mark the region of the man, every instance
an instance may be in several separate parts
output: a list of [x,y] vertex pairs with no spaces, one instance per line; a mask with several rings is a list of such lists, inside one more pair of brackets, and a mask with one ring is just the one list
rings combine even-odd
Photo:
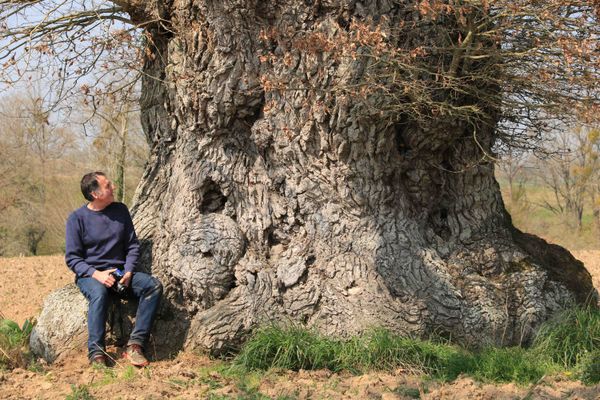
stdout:
[[81,181],[81,189],[83,196],[90,202],[70,214],[66,224],[66,264],[76,275],[76,284],[89,302],[88,313],[88,355],[91,363],[107,366],[105,347],[105,329],[108,307],[114,292],[113,285],[117,284],[113,273],[118,269],[124,274],[119,282],[125,287],[129,295],[139,298],[139,302],[134,329],[131,334],[124,355],[134,366],[143,367],[149,363],[143,353],[143,348],[149,337],[154,316],[162,295],[162,287],[159,281],[150,275],[135,270],[139,254],[139,244],[128,209],[123,203],[115,202],[113,194],[114,186],[103,172],[95,172],[84,175]]

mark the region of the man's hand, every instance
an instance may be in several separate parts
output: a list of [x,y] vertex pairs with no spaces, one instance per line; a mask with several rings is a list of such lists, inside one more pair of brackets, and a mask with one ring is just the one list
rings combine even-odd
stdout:
[[128,287],[132,276],[132,272],[126,272],[122,278],[121,278],[120,282],[123,286]]
[[115,282],[115,278],[110,274],[117,269],[114,268],[112,269],[101,271],[97,270],[93,273],[92,277],[97,280],[101,283],[108,288],[112,287],[113,286]]

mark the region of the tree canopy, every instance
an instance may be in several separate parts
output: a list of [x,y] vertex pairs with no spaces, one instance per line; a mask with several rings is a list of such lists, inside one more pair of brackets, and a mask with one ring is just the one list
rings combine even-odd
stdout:
[[[348,18],[341,3],[335,30],[345,30],[343,40],[324,29],[298,32],[282,27],[261,31],[261,40],[272,44],[273,51],[256,54],[262,63],[285,65],[292,60],[291,53],[299,51],[321,56],[370,60],[361,80],[330,88],[337,95],[361,96],[372,113],[385,114],[393,124],[409,119],[423,122],[448,116],[461,118],[466,121],[496,125],[500,140],[507,145],[534,147],[544,133],[556,128],[560,122],[596,122],[600,105],[599,88],[600,29],[598,1],[551,0],[547,1],[424,0],[407,3],[407,11],[421,15],[416,22]],[[155,29],[172,30],[166,5],[158,3],[142,5],[133,1],[98,2],[72,1],[25,1],[5,0],[0,3],[0,61],[3,65],[2,82],[13,82],[32,71],[46,71],[64,98],[75,90],[90,94],[113,93],[136,79],[105,80],[117,69],[139,77],[143,58],[151,56],[153,44],[144,31]],[[310,84],[297,79],[286,81],[265,74],[261,79],[261,91],[311,90]],[[381,95],[393,98],[384,105],[376,99]],[[430,38],[425,44],[419,39],[426,34]]]

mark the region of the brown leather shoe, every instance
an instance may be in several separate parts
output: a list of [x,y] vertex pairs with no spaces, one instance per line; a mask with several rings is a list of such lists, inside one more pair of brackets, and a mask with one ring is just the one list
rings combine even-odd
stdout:
[[141,346],[137,344],[128,345],[126,350],[123,354],[123,357],[129,361],[133,366],[140,367],[144,367],[149,365],[149,362],[143,354],[143,350]]
[[90,362],[92,366],[104,367],[108,367],[108,361],[105,355],[101,354],[96,354],[91,358]]

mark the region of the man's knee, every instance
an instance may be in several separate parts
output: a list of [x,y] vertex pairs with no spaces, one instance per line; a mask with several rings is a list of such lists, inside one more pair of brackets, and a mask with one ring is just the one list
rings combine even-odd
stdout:
[[150,280],[151,284],[149,286],[146,291],[146,297],[158,296],[162,296],[163,287],[160,281],[154,277],[152,276],[151,275]]
[[159,295],[162,293],[163,289],[161,282],[156,278],[148,274],[142,273],[137,273],[141,275],[138,278],[136,285],[140,290],[141,295],[148,297],[150,295],[158,294]]
[[109,291],[104,285],[99,282],[95,280],[90,280],[84,284],[86,285],[81,285],[80,289],[83,293],[90,303],[103,302],[109,300]]
[[90,304],[96,304],[100,306],[101,307],[108,307],[111,301],[110,296],[107,290],[101,291],[103,290],[98,290],[98,291],[94,293],[93,297],[90,298]]

